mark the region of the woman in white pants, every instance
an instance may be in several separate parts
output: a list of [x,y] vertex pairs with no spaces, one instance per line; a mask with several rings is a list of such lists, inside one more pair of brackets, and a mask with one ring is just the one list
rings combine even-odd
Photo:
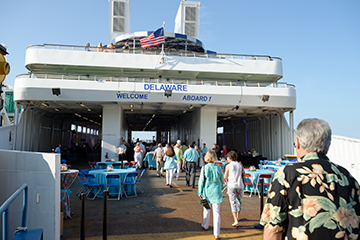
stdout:
[[178,143],[177,143],[174,148],[175,154],[177,159],[176,160],[176,179],[178,180],[181,169],[182,160],[183,160],[182,146]]
[[[215,161],[217,161],[217,157],[214,150],[208,150],[205,156],[205,160],[208,164],[201,168],[200,177],[198,183],[198,194],[201,199],[206,199],[212,208],[213,212],[213,228],[215,239],[220,239],[220,204],[223,198],[222,191],[222,187],[224,184],[224,180],[223,173],[221,167],[215,164]],[[203,222],[201,226],[206,232],[209,227],[210,217],[210,213],[211,209],[207,209],[203,206]]]
[[164,163],[164,168],[166,171],[166,185],[173,188],[172,183],[174,172],[176,168],[176,162],[175,162],[177,158],[176,157],[173,147],[170,145],[167,150],[164,157],[165,165]]
[[142,150],[140,146],[140,144],[141,143],[137,142],[135,147],[134,148],[134,161],[136,162],[137,166],[137,168],[142,168]]

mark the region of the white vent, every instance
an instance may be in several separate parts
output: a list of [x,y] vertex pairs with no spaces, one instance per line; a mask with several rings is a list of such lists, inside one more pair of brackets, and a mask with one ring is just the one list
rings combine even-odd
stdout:
[[109,0],[109,42],[110,42],[115,38],[121,34],[128,33],[130,33],[130,5],[129,0]]
[[114,4],[113,12],[113,16],[116,16],[125,17],[125,3],[123,2],[119,2],[115,1]]
[[195,23],[187,22],[185,22],[185,35],[192,36],[190,37],[195,37],[195,27],[196,27]]
[[175,20],[175,33],[179,33],[196,38],[199,38],[199,20],[200,2],[182,0],[182,1],[179,7]]
[[113,32],[124,32],[125,29],[123,28],[125,27],[124,24],[124,18],[115,18],[114,16],[113,21]]
[[194,7],[186,7],[185,10],[185,21],[196,21],[196,8]]

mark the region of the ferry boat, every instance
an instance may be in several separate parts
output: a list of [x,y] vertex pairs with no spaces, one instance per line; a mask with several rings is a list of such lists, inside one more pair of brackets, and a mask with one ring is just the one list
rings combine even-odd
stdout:
[[[92,146],[101,139],[102,147],[101,160],[107,152],[110,158],[116,158],[116,149],[123,140],[130,141],[131,131],[157,131],[157,140],[162,136],[173,144],[178,139],[187,143],[194,141],[200,146],[205,142],[209,148],[214,142],[239,151],[255,150],[267,159],[276,159],[286,153],[292,153],[293,125],[293,112],[296,107],[296,91],[294,85],[283,82],[282,58],[265,55],[226,54],[206,50],[205,46],[199,39],[200,2],[181,1],[176,18],[175,33],[164,31],[165,44],[153,47],[141,48],[140,40],[150,35],[151,31],[130,33],[129,1],[116,1],[110,0],[110,38],[115,48],[91,46],[78,46],[47,44],[29,46],[26,51],[25,67],[29,70],[28,74],[18,75],[15,81],[14,92],[15,108],[23,107],[21,118],[15,117],[13,148],[17,150],[48,152],[60,143],[64,146],[82,139]],[[130,49],[122,50],[125,44],[129,45]]]
[[[181,1],[175,21],[175,32],[164,31],[164,45],[141,48],[141,40],[149,36],[161,25],[147,31],[130,33],[130,0],[109,0],[110,23],[109,40],[114,47],[62,45],[56,44],[30,45],[26,51],[25,66],[30,73],[17,75],[13,91],[8,89],[8,97],[14,99],[13,124],[0,128],[0,148],[9,150],[0,150],[0,160],[3,171],[0,177],[1,183],[13,179],[2,192],[1,200],[10,195],[24,182],[28,183],[31,202],[28,212],[30,228],[45,228],[44,239],[58,239],[60,232],[60,155],[51,152],[59,142],[63,147],[70,147],[74,144],[87,143],[91,148],[101,140],[101,160],[105,162],[105,155],[113,160],[117,158],[116,150],[122,141],[131,141],[131,131],[157,131],[157,138],[173,143],[180,139],[182,143],[196,142],[199,147],[206,143],[209,149],[215,143],[240,152],[254,150],[267,159],[273,160],[293,151],[294,111],[296,107],[296,86],[283,81],[282,59],[276,56],[221,53],[207,50],[199,37],[200,3],[195,1]],[[17,226],[12,221],[10,226]]]

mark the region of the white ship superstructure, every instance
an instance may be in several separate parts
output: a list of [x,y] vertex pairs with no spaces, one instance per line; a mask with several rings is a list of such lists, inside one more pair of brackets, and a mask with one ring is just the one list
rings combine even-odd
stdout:
[[[188,142],[195,141],[200,145],[205,142],[210,148],[213,143],[225,144],[230,148],[242,151],[254,149],[269,159],[276,159],[286,153],[293,152],[292,144],[293,112],[296,107],[296,92],[294,86],[280,81],[283,75],[281,58],[263,55],[224,54],[206,50],[203,43],[198,39],[199,15],[200,2],[182,1],[176,19],[176,33],[165,32],[165,44],[162,53],[162,46],[141,49],[140,40],[152,33],[147,31],[130,33],[126,24],[129,22],[129,1],[114,1],[110,0],[111,23],[110,38],[114,39],[115,50],[103,50],[96,47],[72,46],[46,44],[42,45],[32,45],[27,48],[25,65],[30,73],[18,76],[15,82],[14,97],[18,107],[23,106],[22,116],[15,117],[17,126],[14,130],[13,149],[33,151],[48,151],[58,143],[65,145],[74,140],[84,139],[93,145],[99,137],[102,141],[102,160],[107,151],[112,159],[116,157],[116,149],[122,140],[130,141],[131,131],[157,131],[158,140],[162,136],[174,143],[178,139]],[[122,49],[126,42],[131,46],[129,50]],[[217,133],[219,128],[223,129],[223,133]],[[76,124],[76,129],[70,129]]]

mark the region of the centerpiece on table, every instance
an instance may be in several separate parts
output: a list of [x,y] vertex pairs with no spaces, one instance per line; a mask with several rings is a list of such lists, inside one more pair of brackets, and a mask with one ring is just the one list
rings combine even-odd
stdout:
[[255,166],[250,166],[249,169],[249,171],[251,171],[255,172],[256,170]]
[[110,163],[110,165],[108,165],[106,171],[113,171],[113,167]]
[[67,164],[61,164],[61,172],[64,172],[68,170]]

